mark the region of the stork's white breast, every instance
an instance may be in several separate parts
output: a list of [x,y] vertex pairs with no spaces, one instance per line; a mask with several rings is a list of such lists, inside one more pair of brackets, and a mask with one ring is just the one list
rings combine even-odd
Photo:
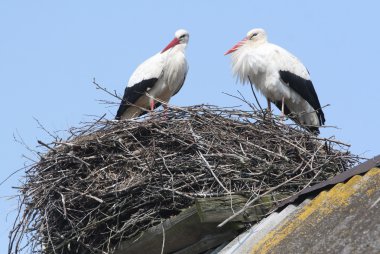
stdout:
[[167,56],[167,60],[164,65],[164,68],[163,77],[166,84],[169,88],[172,94],[176,92],[178,89],[183,83],[188,67],[184,52],[180,50],[176,50],[175,52],[170,52]]

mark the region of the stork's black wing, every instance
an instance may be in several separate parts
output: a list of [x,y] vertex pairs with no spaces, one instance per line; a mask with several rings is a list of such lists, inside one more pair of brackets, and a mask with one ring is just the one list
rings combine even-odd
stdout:
[[311,80],[305,79],[291,72],[287,71],[281,71],[283,70],[279,71],[280,77],[283,81],[283,82],[288,84],[290,88],[291,88],[310,104],[316,112],[319,120],[320,125],[323,125],[325,122],[325,118],[317,95]]
[[158,78],[153,78],[149,79],[143,80],[141,82],[134,85],[130,87],[126,87],[125,90],[124,94],[123,99],[120,105],[115,118],[117,120],[119,120],[125,111],[133,104],[143,95],[156,84]]

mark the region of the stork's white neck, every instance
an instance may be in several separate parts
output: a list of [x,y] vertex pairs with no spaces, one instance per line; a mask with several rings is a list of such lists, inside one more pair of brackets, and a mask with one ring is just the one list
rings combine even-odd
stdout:
[[185,54],[185,50],[187,46],[187,44],[180,44],[176,45],[177,46],[171,48],[163,53],[162,54],[166,57],[170,57],[179,52],[183,52],[181,53]]
[[188,68],[186,59],[185,54],[186,44],[180,44],[163,53],[164,61],[164,76],[165,84],[169,86],[169,87],[172,92],[177,90],[177,85],[182,84]]
[[249,83],[249,76],[256,75],[259,73],[260,66],[261,61],[263,60],[261,54],[257,54],[263,46],[268,44],[266,40],[255,41],[257,42],[248,41],[237,50],[231,54],[232,65],[232,69],[234,74],[241,83]]

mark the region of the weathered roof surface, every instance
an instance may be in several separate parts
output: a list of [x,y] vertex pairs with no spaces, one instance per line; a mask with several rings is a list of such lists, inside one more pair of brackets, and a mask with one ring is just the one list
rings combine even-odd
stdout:
[[338,183],[344,182],[356,175],[360,175],[366,173],[371,169],[375,167],[380,167],[380,155],[377,156],[364,162],[358,165],[350,170],[344,172],[330,179],[305,189],[297,194],[285,200],[279,204],[279,208],[281,208],[288,204],[292,203],[300,199],[302,200],[314,193],[318,193],[325,189],[331,188]]
[[[297,202],[284,205],[282,210],[276,212],[264,219],[249,230],[235,239],[220,252],[225,254],[230,253],[380,253],[380,168],[376,168],[380,159],[378,156],[354,169],[350,172],[321,184],[319,189],[315,189],[307,194],[296,197]],[[334,187],[326,191],[326,187],[330,185]]]

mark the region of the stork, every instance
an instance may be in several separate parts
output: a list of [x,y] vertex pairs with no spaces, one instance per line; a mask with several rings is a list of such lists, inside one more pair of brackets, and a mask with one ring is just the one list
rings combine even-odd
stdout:
[[263,29],[257,28],[249,31],[246,37],[225,53],[225,55],[231,54],[233,74],[243,83],[250,82],[254,84],[255,88],[263,94],[267,99],[269,113],[271,110],[271,103],[274,103],[281,111],[283,116],[287,115],[306,129],[316,134],[319,134],[319,127],[325,123],[325,117],[308,71],[304,65],[294,56],[286,50],[274,44],[268,43],[266,33]]
[[120,105],[115,118],[118,120],[135,118],[146,113],[149,108],[152,111],[156,107],[160,106],[162,102],[167,103],[173,95],[175,95],[180,90],[184,83],[188,69],[188,66],[185,55],[185,49],[189,40],[189,33],[183,29],[175,31],[175,38],[160,52],[151,57],[138,66],[130,78]]

